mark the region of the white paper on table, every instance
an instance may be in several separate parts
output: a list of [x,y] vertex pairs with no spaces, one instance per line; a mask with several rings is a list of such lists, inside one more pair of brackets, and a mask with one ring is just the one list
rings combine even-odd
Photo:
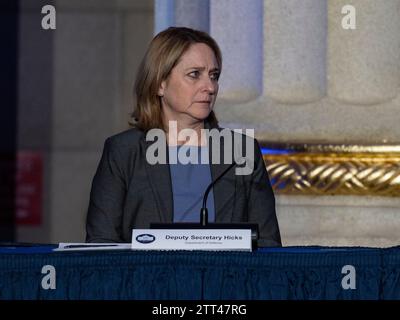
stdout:
[[83,251],[104,250],[126,250],[131,249],[131,243],[59,243],[59,247],[55,249],[52,250],[55,251]]

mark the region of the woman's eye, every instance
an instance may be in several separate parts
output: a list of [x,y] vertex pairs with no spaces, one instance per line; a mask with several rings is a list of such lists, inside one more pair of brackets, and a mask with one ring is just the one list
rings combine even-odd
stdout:
[[[198,71],[193,71],[188,74],[191,78],[199,78],[200,76],[200,72]],[[210,78],[213,80],[218,80],[219,78],[219,73],[212,73],[211,75],[210,73]]]
[[193,71],[189,73],[189,76],[195,78],[197,78],[199,75],[199,71]]
[[211,79],[216,80],[220,79],[219,78],[219,73],[214,73],[212,74],[211,75]]

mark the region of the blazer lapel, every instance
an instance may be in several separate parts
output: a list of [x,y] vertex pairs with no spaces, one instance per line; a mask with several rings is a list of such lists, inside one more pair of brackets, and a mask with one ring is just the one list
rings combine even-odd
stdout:
[[[171,181],[170,171],[168,163],[168,155],[166,143],[164,138],[164,144],[165,150],[167,157],[167,164],[149,164],[145,158],[145,166],[146,170],[156,203],[159,213],[160,218],[160,222],[172,222],[173,218],[173,201]],[[141,142],[146,156],[148,147],[154,142],[149,141],[145,141],[145,136]]]

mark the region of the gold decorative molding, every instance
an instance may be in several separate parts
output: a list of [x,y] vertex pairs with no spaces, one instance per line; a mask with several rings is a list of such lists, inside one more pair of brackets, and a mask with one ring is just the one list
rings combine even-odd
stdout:
[[308,144],[281,144],[264,142],[262,145],[264,150],[263,156],[275,193],[282,194],[327,195],[367,195],[400,197],[400,145],[369,145],[353,144],[349,145],[337,144],[320,144],[316,143]]

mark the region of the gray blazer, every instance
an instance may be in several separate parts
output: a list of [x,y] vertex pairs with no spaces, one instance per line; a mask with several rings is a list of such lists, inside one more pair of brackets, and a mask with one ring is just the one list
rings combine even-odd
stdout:
[[[131,242],[131,233],[133,228],[148,228],[151,222],[173,222],[173,199],[169,164],[159,164],[151,165],[146,160],[146,150],[153,142],[146,141],[144,132],[134,128],[111,137],[106,140],[100,162],[93,180],[86,224],[87,242]],[[221,223],[240,222],[258,223],[260,235],[259,246],[281,246],[281,239],[275,211],[275,199],[258,143],[254,138],[255,161],[253,174],[249,175],[236,175],[234,168],[230,170],[213,187],[216,221]],[[210,161],[211,175],[214,181],[230,164],[214,164]],[[212,156],[212,147],[210,146],[210,160]]]

